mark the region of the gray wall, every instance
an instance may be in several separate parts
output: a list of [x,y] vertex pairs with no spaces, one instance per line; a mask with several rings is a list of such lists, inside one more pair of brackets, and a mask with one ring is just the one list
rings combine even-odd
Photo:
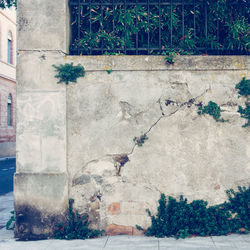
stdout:
[[[245,122],[237,111],[239,105],[244,105],[244,98],[239,98],[234,86],[245,76],[249,78],[250,57],[183,56],[177,57],[175,65],[166,65],[163,56],[95,56],[90,57],[66,55],[69,42],[67,1],[39,1],[32,5],[30,1],[20,0],[18,8],[19,32],[17,110],[17,172],[15,178],[16,237],[35,238],[44,237],[44,233],[51,233],[56,222],[62,220],[67,210],[69,197],[75,198],[75,208],[82,212],[89,212],[93,228],[103,228],[111,224],[134,227],[137,223],[144,227],[149,226],[149,219],[145,211],[146,207],[156,212],[157,201],[161,192],[176,196],[183,194],[190,199],[207,199],[211,205],[226,200],[225,189],[249,184],[249,128],[241,128]],[[78,79],[78,83],[68,85],[58,84],[52,64],[58,65],[71,62],[82,64],[86,70],[86,77]],[[217,122],[208,115],[199,116],[197,113],[199,102],[206,104],[211,100],[222,106],[222,118],[230,120],[224,123]],[[148,137],[142,147],[137,147],[132,139],[146,133]],[[125,155],[129,156],[129,162],[121,167],[118,162]],[[106,73],[107,68],[114,71],[110,74]]]

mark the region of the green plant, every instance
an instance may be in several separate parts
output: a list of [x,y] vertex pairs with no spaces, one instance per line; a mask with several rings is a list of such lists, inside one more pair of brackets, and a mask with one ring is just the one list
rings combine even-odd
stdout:
[[235,89],[237,89],[239,94],[243,96],[248,97],[250,94],[250,80],[246,80],[246,79],[244,76],[243,78],[235,87]]
[[224,122],[226,121],[222,118],[220,118],[221,116],[221,111],[220,106],[218,106],[215,102],[209,101],[208,105],[204,106],[205,107],[201,106],[199,107],[198,112],[199,115],[204,114],[208,114],[212,116],[217,122]]
[[17,4],[17,0],[0,0],[0,8],[5,9],[5,8],[9,8],[13,6],[15,6],[16,8]]
[[82,77],[84,77],[85,73],[84,67],[83,66],[79,64],[76,66],[73,65],[73,63],[67,63],[63,65],[62,64],[58,65],[60,66],[52,65],[57,73],[58,74],[54,76],[57,78],[59,78],[59,80],[57,83],[65,82],[68,85],[69,82],[77,82],[77,78]]
[[239,106],[238,112],[241,114],[241,117],[247,119],[246,125],[245,123],[243,126],[243,127],[247,127],[250,126],[250,105],[249,101],[250,89],[250,80],[246,80],[246,79],[244,76],[243,78],[235,87],[235,89],[237,89],[240,96],[242,96],[247,97],[246,106],[244,109],[242,106]]
[[174,64],[175,62],[175,56],[177,56],[177,53],[174,51],[170,52],[169,53],[165,58],[166,63],[169,64]]
[[232,189],[226,191],[229,201],[227,204],[227,209],[230,210],[230,213],[235,215],[233,220],[234,224],[233,225],[235,226],[234,231],[238,230],[239,228],[243,228],[247,230],[248,232],[250,229],[250,188],[242,187],[238,186],[238,192],[236,192]]
[[242,231],[247,232],[250,230],[250,216],[249,218],[250,210],[250,188],[238,187],[238,192],[231,190],[227,191],[229,201],[221,204],[208,207],[208,203],[203,200],[195,200],[190,203],[180,195],[179,201],[169,195],[167,202],[165,194],[161,194],[159,201],[158,211],[156,216],[152,215],[150,211],[147,209],[148,214],[151,218],[152,225],[146,230],[146,236],[167,237],[173,236],[177,238],[184,238],[193,235],[203,236],[216,235],[225,235],[229,233],[238,232]]
[[140,147],[144,144],[147,139],[148,141],[148,138],[146,134],[144,134],[139,137],[134,137],[133,141],[134,141],[136,145]]
[[12,214],[9,220],[7,221],[6,226],[6,230],[14,230],[15,226],[15,221],[14,210],[10,212]]
[[69,204],[68,219],[66,223],[58,223],[57,228],[54,233],[54,238],[59,239],[64,239],[68,240],[77,239],[85,239],[97,237],[98,235],[102,234],[102,231],[89,229],[88,215],[86,214],[81,215],[77,212],[73,212],[73,205],[74,201],[73,199],[69,199]]
[[[235,53],[235,50],[244,54],[248,53],[250,44],[249,37],[249,5],[243,0],[237,0],[235,4],[230,0],[221,0],[213,1],[207,0],[205,1],[198,1],[192,5],[187,4],[182,12],[181,5],[162,5],[160,8],[158,4],[148,6],[143,3],[139,5],[130,4],[125,6],[117,2],[113,7],[100,5],[93,2],[89,5],[72,7],[72,26],[73,40],[71,48],[75,51],[75,49],[80,49],[82,54],[93,54],[120,53],[135,54],[135,48],[147,48],[148,44],[157,50],[139,51],[138,54],[157,54],[172,48],[181,49],[185,51],[191,51],[195,54],[199,54],[203,53],[214,54],[217,49],[220,49],[220,53]],[[171,64],[173,59],[171,55],[167,61]],[[194,15],[195,17],[195,30],[194,28]],[[161,32],[159,37],[159,27]],[[206,31],[205,24],[207,20]],[[206,11],[207,15],[203,15]],[[207,50],[201,49],[205,47]],[[78,33],[78,26],[80,29]],[[226,50],[233,50],[229,52]]]
[[105,71],[109,74],[110,74],[114,71],[111,69],[109,69]]
[[241,106],[240,105],[238,111],[241,115],[241,117],[247,119],[247,121],[245,125],[243,125],[243,127],[247,127],[250,126],[250,103],[246,103],[246,108],[244,108]]

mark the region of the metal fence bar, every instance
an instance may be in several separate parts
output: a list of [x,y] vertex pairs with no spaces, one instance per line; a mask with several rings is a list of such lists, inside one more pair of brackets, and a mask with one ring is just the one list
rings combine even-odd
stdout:
[[[91,4],[91,0],[89,2],[89,14],[90,18],[89,23],[90,35],[92,32],[92,17]],[[90,56],[92,53],[92,46],[90,49]]]
[[197,1],[193,0],[193,13],[194,11],[193,15],[194,19],[193,17],[194,27],[194,36],[196,36],[196,2]]
[[[138,5],[136,5],[136,29],[137,27],[136,36],[136,55],[138,55]],[[139,0],[136,0],[136,4],[137,2]]]
[[170,38],[171,40],[170,45],[172,49],[173,43],[173,0],[171,0],[171,10],[170,8],[171,14],[170,12],[171,18],[171,25],[170,30],[171,34],[170,35],[171,37]]
[[160,52],[162,47],[161,44],[161,0],[159,0],[159,6],[158,4],[159,12],[159,50]]
[[149,0],[147,0],[147,25],[148,29],[147,33],[148,33],[147,41],[148,55],[150,51],[149,49],[150,47],[150,38],[149,23],[149,16],[150,14],[149,7],[150,9]]
[[185,37],[184,39],[185,31],[185,17],[184,13],[185,15],[184,10],[184,0],[182,0],[182,38],[184,41]]
[[[127,24],[126,15],[125,16],[125,31],[124,36],[125,34],[124,42],[125,40],[125,47],[124,45],[125,50],[125,54],[126,54],[127,48],[126,41],[127,43]],[[127,5],[127,1],[125,0],[124,1],[124,12],[126,13]]]

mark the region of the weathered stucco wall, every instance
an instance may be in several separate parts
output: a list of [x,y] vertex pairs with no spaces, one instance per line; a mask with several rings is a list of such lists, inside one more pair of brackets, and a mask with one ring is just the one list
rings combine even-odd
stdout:
[[[67,61],[83,64],[87,70],[85,78],[79,79],[77,84],[70,85],[67,89],[67,115],[68,169],[70,177],[70,196],[76,199],[76,207],[83,211],[90,211],[96,218],[101,229],[110,224],[129,226],[141,225],[145,227],[149,225],[150,221],[145,209],[149,208],[156,212],[157,201],[161,192],[169,195],[178,196],[182,193],[190,199],[202,199],[209,200],[210,204],[222,202],[226,199],[225,190],[236,186],[249,184],[249,129],[241,127],[245,122],[238,113],[238,105],[244,105],[244,98],[239,99],[235,86],[243,76],[247,76],[250,60],[245,57],[177,57],[175,66],[167,66],[164,61],[164,57],[150,56],[113,56],[108,57],[67,57]],[[210,115],[202,116],[197,115],[199,103],[207,104],[210,100],[215,102],[222,107],[222,117],[229,121],[224,123],[216,122]],[[138,137],[145,133],[148,138],[142,147],[135,146],[133,138]],[[126,154],[130,159],[120,170],[116,160],[118,156]],[[108,74],[104,69],[113,69],[112,73]]]
[[[19,42],[18,56],[17,121],[17,171],[15,175],[15,190],[16,236],[22,238],[38,238],[51,233],[56,223],[64,218],[67,211],[69,198],[75,198],[75,208],[82,212],[88,212],[93,227],[105,228],[109,224],[128,226],[127,232],[137,224],[145,227],[149,225],[149,219],[145,211],[147,207],[155,212],[160,193],[177,196],[183,194],[190,199],[207,199],[211,204],[226,200],[225,189],[250,184],[249,171],[249,128],[241,128],[245,121],[237,111],[239,105],[244,105],[244,98],[239,98],[234,86],[245,76],[250,78],[250,57],[183,56],[177,57],[175,65],[166,65],[163,56],[116,56],[76,57],[66,56],[68,46],[69,34],[67,30],[68,18],[67,1],[39,1],[32,5],[30,0],[19,0],[18,4]],[[52,66],[71,62],[83,64],[87,74],[75,84],[65,85],[56,83],[55,72]],[[198,116],[197,112],[200,102],[206,104],[211,100],[222,106],[222,118],[230,120],[224,123],[217,122],[210,116]],[[133,138],[147,133],[148,138],[141,148],[135,145]],[[117,163],[125,158],[126,154],[130,160],[122,167]],[[106,73],[109,68],[113,70],[111,74]]]

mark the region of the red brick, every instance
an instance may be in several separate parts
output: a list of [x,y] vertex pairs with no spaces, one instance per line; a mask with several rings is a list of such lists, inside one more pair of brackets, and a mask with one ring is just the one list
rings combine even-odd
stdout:
[[116,235],[132,235],[133,233],[133,227],[131,226],[125,226],[113,224],[111,224],[106,227],[106,234],[109,235],[113,236]]

